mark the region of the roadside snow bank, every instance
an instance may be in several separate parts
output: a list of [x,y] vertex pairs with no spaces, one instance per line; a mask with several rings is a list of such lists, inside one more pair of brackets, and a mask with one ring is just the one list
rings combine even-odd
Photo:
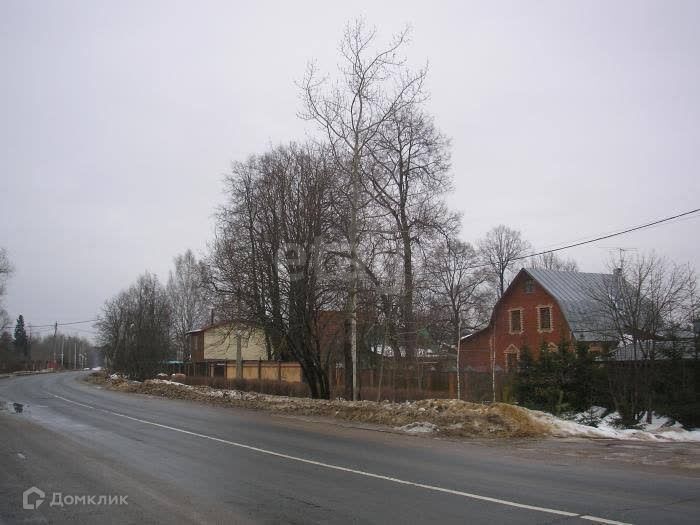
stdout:
[[216,404],[234,406],[285,414],[328,417],[350,421],[383,425],[411,434],[430,434],[438,432],[447,436],[484,437],[534,437],[547,435],[547,426],[533,417],[528,410],[511,405],[499,403],[487,405],[447,399],[435,399],[401,403],[364,401],[328,400],[290,397],[189,385],[164,379],[151,379],[138,384],[118,378],[100,377],[96,375],[89,380],[102,384],[108,389]]
[[[402,403],[363,401],[327,400],[289,397],[234,390],[189,385],[165,379],[153,379],[138,383],[117,377],[98,379],[108,388],[125,392],[130,392],[269,411],[275,413],[325,417],[390,426],[396,430],[412,434],[439,434],[447,436],[512,438],[552,436],[654,441],[687,441],[700,442],[700,430],[688,431],[664,418],[656,416],[651,425],[642,430],[614,428],[615,414],[604,415],[604,409],[594,408],[569,420],[561,419],[550,414],[504,403],[480,404],[448,399],[432,399]],[[598,427],[582,424],[594,420]]]
[[[615,426],[616,421],[620,418],[618,413],[614,412],[604,416],[606,409],[599,407],[593,407],[588,411],[575,414],[571,420],[560,419],[548,413],[536,411],[532,411],[535,416],[549,427],[551,435],[558,437],[582,437],[629,440],[671,442],[700,442],[700,430],[686,430],[678,423],[668,418],[654,414],[651,424],[641,424],[639,429],[622,429]],[[579,421],[594,421],[598,426],[583,423]]]

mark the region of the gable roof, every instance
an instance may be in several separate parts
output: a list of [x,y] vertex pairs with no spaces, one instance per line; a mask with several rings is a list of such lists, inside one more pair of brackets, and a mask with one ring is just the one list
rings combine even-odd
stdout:
[[540,269],[522,269],[536,281],[556,300],[576,338],[585,341],[603,341],[610,340],[608,317],[594,298],[594,292],[609,289],[611,281],[614,278],[612,274],[575,272]]
[[190,330],[185,334],[195,334],[205,332],[209,330],[224,327],[232,327],[235,325],[243,325],[250,328],[257,328],[254,324],[248,321],[241,319],[234,319],[230,320],[224,320],[202,326],[199,328]]

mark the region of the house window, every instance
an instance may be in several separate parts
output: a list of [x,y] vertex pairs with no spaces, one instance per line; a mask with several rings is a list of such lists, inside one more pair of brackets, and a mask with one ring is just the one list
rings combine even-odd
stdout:
[[514,345],[510,345],[505,351],[505,368],[506,372],[516,371],[518,367],[519,351]]
[[540,331],[547,332],[552,331],[552,317],[551,306],[538,306],[538,330]]
[[526,279],[524,285],[524,292],[527,294],[533,293],[534,289],[534,283],[533,279]]
[[510,333],[522,333],[522,309],[514,309],[510,311]]

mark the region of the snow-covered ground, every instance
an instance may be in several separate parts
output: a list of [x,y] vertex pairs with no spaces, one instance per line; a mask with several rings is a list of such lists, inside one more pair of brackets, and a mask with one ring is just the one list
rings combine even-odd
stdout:
[[[552,434],[559,437],[584,437],[618,439],[652,441],[700,442],[700,430],[686,430],[678,423],[666,417],[653,414],[651,424],[640,424],[640,429],[625,429],[617,428],[615,423],[620,417],[618,413],[614,412],[605,415],[606,409],[602,407],[593,407],[587,411],[576,414],[569,420],[561,419],[544,412],[533,411],[534,416],[545,422],[552,428]],[[595,421],[597,426],[583,423]]]

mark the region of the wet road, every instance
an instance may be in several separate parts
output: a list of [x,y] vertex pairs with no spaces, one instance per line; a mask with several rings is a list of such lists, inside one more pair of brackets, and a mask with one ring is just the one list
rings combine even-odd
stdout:
[[[700,518],[700,478],[697,471],[607,462],[598,459],[572,458],[546,454],[547,442],[537,442],[537,449],[546,453],[527,457],[518,454],[516,443],[463,442],[407,436],[230,408],[107,391],[81,381],[79,372],[0,379],[0,523],[158,523],[348,523],[582,523],[605,522],[642,523],[697,523]],[[32,486],[42,491],[27,495],[29,505],[44,500],[36,509],[23,509],[22,493]]]

